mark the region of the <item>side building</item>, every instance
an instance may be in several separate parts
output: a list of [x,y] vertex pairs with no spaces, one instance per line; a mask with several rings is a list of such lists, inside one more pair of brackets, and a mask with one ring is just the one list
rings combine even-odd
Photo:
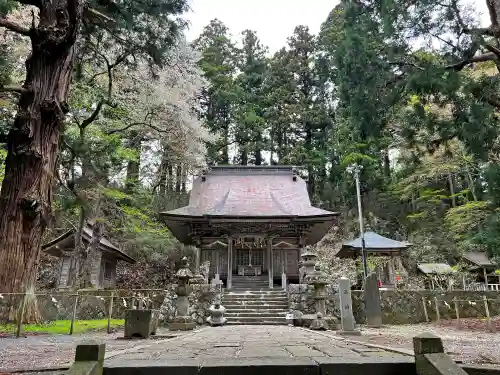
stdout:
[[316,244],[335,223],[338,213],[323,210],[312,206],[308,195],[306,182],[296,174],[292,166],[215,166],[194,180],[188,206],[161,214],[170,231],[183,244],[196,246],[198,250],[197,265],[203,262],[210,261],[210,277],[217,275],[224,281],[227,288],[231,289],[233,275],[250,276],[268,275],[269,288],[285,273],[290,282],[298,282],[300,253],[303,246]]

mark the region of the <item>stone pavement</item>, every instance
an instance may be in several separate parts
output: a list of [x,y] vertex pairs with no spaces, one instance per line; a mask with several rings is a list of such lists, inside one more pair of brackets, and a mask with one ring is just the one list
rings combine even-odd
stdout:
[[[159,341],[150,345],[128,350],[119,354],[107,356],[104,375],[119,374],[149,374],[154,367],[158,373],[168,370],[190,375],[200,374],[205,370],[212,368],[214,373],[228,373],[228,369],[234,366],[234,370],[229,372],[241,374],[241,368],[259,367],[259,372],[264,367],[286,373],[318,374],[318,366],[329,365],[333,372],[332,365],[336,365],[334,374],[342,374],[341,367],[345,367],[346,374],[357,374],[358,371],[352,372],[352,365],[357,366],[360,374],[369,370],[371,374],[386,374],[387,366],[397,365],[399,373],[410,373],[414,369],[413,358],[360,344],[349,343],[346,339],[288,326],[223,326],[225,327],[202,328],[197,331],[169,340]],[[376,371],[377,364],[381,366],[380,371]],[[295,365],[296,371],[289,371]],[[330,373],[323,369],[320,373]]]

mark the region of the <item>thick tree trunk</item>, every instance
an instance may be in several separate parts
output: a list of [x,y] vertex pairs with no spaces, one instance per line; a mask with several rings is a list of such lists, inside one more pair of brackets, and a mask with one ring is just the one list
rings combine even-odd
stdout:
[[176,166],[176,176],[175,191],[176,193],[180,193],[181,192],[181,188],[182,170],[182,166],[179,162]]
[[134,189],[139,181],[140,166],[141,148],[141,138],[136,131],[132,131],[128,143],[128,147],[133,150],[138,154],[137,159],[129,160],[127,164],[126,185],[126,192],[130,194]]
[[[81,17],[81,6],[78,0],[54,0],[40,2],[40,21],[38,27],[29,31],[32,44],[32,52],[26,63],[27,74],[21,93],[16,119],[8,137],[8,153],[6,161],[5,175],[0,194],[0,280],[0,292],[25,292],[36,275],[42,235],[52,215],[52,187],[58,149],[58,144],[67,108],[66,103],[75,52],[75,43]],[[11,314],[4,312],[3,319]]]
[[168,162],[169,163],[167,148],[165,146],[162,153],[161,165],[160,163],[160,165],[158,173],[159,173],[159,196],[163,198],[165,197],[167,186]]

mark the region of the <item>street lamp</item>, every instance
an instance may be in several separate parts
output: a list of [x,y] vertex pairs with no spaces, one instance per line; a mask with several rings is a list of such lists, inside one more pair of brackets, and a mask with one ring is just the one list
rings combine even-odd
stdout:
[[347,167],[347,172],[354,175],[356,183],[358,210],[359,221],[361,244],[361,252],[363,268],[364,278],[368,277],[368,272],[366,252],[365,245],[364,228],[363,219],[362,206],[360,186],[360,173],[363,167],[357,164],[354,164]]

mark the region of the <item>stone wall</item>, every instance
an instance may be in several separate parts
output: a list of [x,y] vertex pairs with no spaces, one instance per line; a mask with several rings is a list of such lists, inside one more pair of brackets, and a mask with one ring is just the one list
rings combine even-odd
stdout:
[[[51,294],[47,291],[48,295],[36,295],[37,305],[43,321],[48,322],[58,320],[71,320],[75,298],[72,292],[65,293],[55,292]],[[80,291],[76,313],[76,320],[90,320],[107,318],[110,298],[105,298],[111,295],[111,291],[103,290],[90,290],[88,291]],[[208,316],[208,309],[212,302],[216,291],[209,285],[193,285],[193,291],[189,297],[190,305],[189,312],[192,318],[199,324],[203,324]],[[171,284],[164,290],[144,292],[151,302],[152,308],[160,310],[161,319],[165,324],[175,316],[176,284]],[[114,298],[112,319],[123,319],[125,310],[131,307],[132,300],[130,291],[120,291],[118,296]],[[7,298],[0,299],[0,308],[9,304],[19,306],[21,299],[20,295],[11,299]]]
[[[312,285],[304,284],[290,284],[288,287],[288,299],[290,311],[299,311],[305,314],[310,314],[315,312],[315,302],[312,297],[314,288]],[[329,285],[326,288],[327,297],[325,305],[326,305],[326,315],[339,316],[337,291]]]
[[[381,291],[382,318],[383,324],[413,324],[425,322],[425,314],[423,304],[423,297],[426,302],[427,311],[430,321],[436,321],[437,317],[434,299],[436,297],[438,301],[440,315],[441,319],[456,319],[455,306],[453,300],[454,299],[472,302],[459,302],[459,314],[461,318],[485,318],[485,309],[482,299],[484,295],[491,301],[488,301],[489,311],[491,316],[500,315],[500,292],[491,292],[463,291],[458,290],[452,291],[440,291],[420,290],[416,291],[408,290],[394,290],[392,291]],[[363,308],[363,293],[360,291],[352,291],[353,305],[353,309],[355,316],[356,322],[362,324],[365,320]]]
[[[453,298],[470,302],[459,302],[459,313],[461,318],[485,318],[485,311],[482,299],[484,295],[490,300],[488,304],[491,316],[500,315],[500,292],[450,291],[444,292],[440,291],[420,290],[416,291],[410,290],[394,290],[392,291],[381,291],[382,320],[384,324],[413,324],[425,322],[425,315],[423,305],[423,298],[425,298],[428,316],[431,321],[436,321],[436,314],[434,297],[437,297],[441,319],[456,318]],[[289,307],[291,311],[299,311],[305,314],[315,313],[314,302],[312,295],[313,287],[308,285],[289,284],[288,293]],[[356,322],[362,325],[365,321],[362,291],[352,291],[353,305],[353,310]],[[339,317],[337,289],[328,286],[326,303],[327,314]]]

